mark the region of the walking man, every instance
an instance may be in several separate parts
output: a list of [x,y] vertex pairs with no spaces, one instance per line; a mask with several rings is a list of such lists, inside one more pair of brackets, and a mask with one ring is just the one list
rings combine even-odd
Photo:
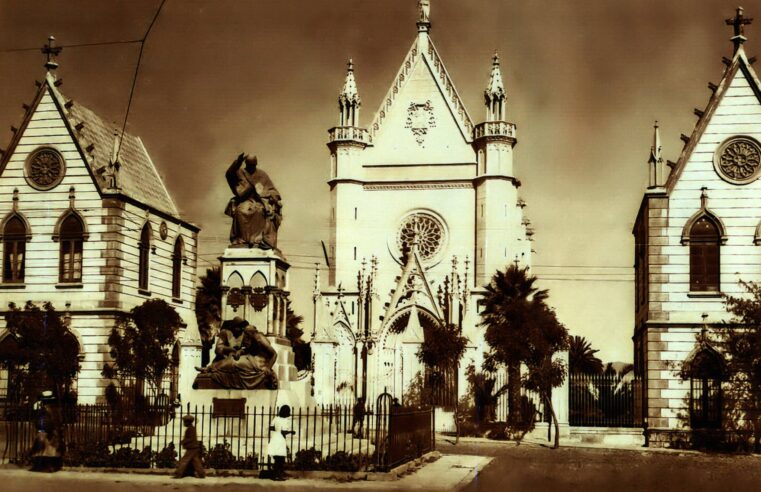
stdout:
[[183,423],[186,428],[184,436],[181,442],[182,447],[185,451],[177,466],[175,473],[174,478],[183,478],[186,474],[188,467],[192,466],[194,474],[197,478],[205,478],[205,472],[201,460],[201,448],[200,443],[197,438],[196,427],[193,425],[194,417],[190,415],[186,415],[182,417]]

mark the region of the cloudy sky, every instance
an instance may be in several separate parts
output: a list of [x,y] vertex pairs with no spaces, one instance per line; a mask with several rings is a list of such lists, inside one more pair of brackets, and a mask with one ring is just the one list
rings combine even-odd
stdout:
[[[631,230],[647,178],[646,162],[655,118],[661,122],[665,158],[675,161],[681,148],[680,133],[690,134],[695,121],[693,107],[703,108],[708,100],[707,81],[717,82],[722,72],[721,56],[731,56],[730,29],[723,24],[737,6],[729,1],[569,0],[432,0],[432,37],[474,121],[483,119],[482,95],[494,50],[500,52],[508,95],[508,118],[520,127],[515,167],[536,233],[534,267],[560,317],[573,333],[589,338],[604,360],[631,360],[633,320],[633,245]],[[311,313],[309,293],[313,263],[322,259],[319,241],[328,239],[328,172],[327,129],[337,123],[336,97],[343,80],[346,58],[354,58],[358,85],[364,103],[363,124],[369,123],[415,35],[416,0],[217,0],[213,1],[167,0],[146,44],[127,130],[142,137],[184,216],[202,227],[201,256],[210,265],[226,246],[229,224],[223,212],[229,193],[222,172],[240,151],[256,154],[284,196],[285,216],[279,243],[293,265],[291,281],[298,312]],[[70,1],[0,0],[0,129],[0,148],[8,146],[10,125],[17,125],[34,92],[33,80],[43,74],[41,54],[37,50],[51,33],[64,45],[141,39],[160,1]],[[125,112],[139,44],[67,48],[59,59],[63,93],[121,125]],[[752,56],[761,45],[761,26],[749,26],[747,49]],[[744,2],[747,16],[761,16],[761,0]]]

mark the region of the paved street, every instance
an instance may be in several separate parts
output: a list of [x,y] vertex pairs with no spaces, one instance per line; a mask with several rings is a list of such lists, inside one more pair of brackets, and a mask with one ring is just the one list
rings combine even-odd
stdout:
[[533,443],[525,443],[516,447],[514,443],[466,442],[453,446],[445,442],[438,442],[437,447],[442,453],[481,454],[495,457],[463,491],[468,492],[499,491],[560,491],[571,490],[624,492],[629,491],[688,491],[692,492],[722,490],[741,491],[761,491],[761,456],[734,456],[642,450],[565,447],[555,450]]
[[231,477],[209,477],[203,480],[192,478],[175,480],[168,476],[120,473],[116,474],[64,471],[53,474],[32,473],[25,470],[0,470],[0,489],[4,492],[67,492],[90,491],[114,492],[160,490],[201,491],[222,489],[226,492],[249,491],[280,489],[292,491],[309,490],[373,491],[378,490],[419,490],[442,491],[457,490],[474,479],[478,471],[488,464],[489,459],[471,454],[463,456],[450,454],[394,481],[361,481],[342,483],[333,480],[295,479],[279,482],[255,478]]

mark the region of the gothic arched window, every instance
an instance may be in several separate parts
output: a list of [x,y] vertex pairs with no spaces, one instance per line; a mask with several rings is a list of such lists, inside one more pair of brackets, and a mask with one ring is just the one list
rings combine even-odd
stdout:
[[17,215],[13,215],[5,224],[3,231],[3,283],[23,283],[25,272],[25,249],[28,233],[26,225],[22,219]]
[[719,354],[710,349],[702,349],[693,359],[690,363],[689,373],[690,377],[690,424],[692,428],[718,428],[721,423],[721,414],[722,394],[721,383],[723,376],[723,362]]
[[82,282],[82,264],[84,233],[84,225],[78,216],[74,213],[70,213],[60,224],[58,235],[60,243],[59,270],[59,281],[62,283],[78,283]]
[[139,245],[139,259],[138,288],[147,291],[149,286],[149,269],[150,263],[149,258],[151,246],[152,232],[149,224],[147,222],[142,230]]
[[720,285],[720,250],[721,236],[719,228],[712,219],[704,215],[692,225],[689,236],[690,258],[690,292],[718,292]]
[[181,295],[182,279],[182,269],[184,250],[183,241],[181,237],[178,237],[175,243],[172,259],[172,297],[175,299],[180,299]]

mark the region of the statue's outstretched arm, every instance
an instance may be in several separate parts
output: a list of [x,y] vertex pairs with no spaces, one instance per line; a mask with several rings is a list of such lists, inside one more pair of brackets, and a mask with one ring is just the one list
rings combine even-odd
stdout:
[[225,174],[226,179],[230,188],[234,194],[237,194],[238,181],[237,172],[240,167],[245,159],[245,154],[241,153],[236,159],[228,168]]

